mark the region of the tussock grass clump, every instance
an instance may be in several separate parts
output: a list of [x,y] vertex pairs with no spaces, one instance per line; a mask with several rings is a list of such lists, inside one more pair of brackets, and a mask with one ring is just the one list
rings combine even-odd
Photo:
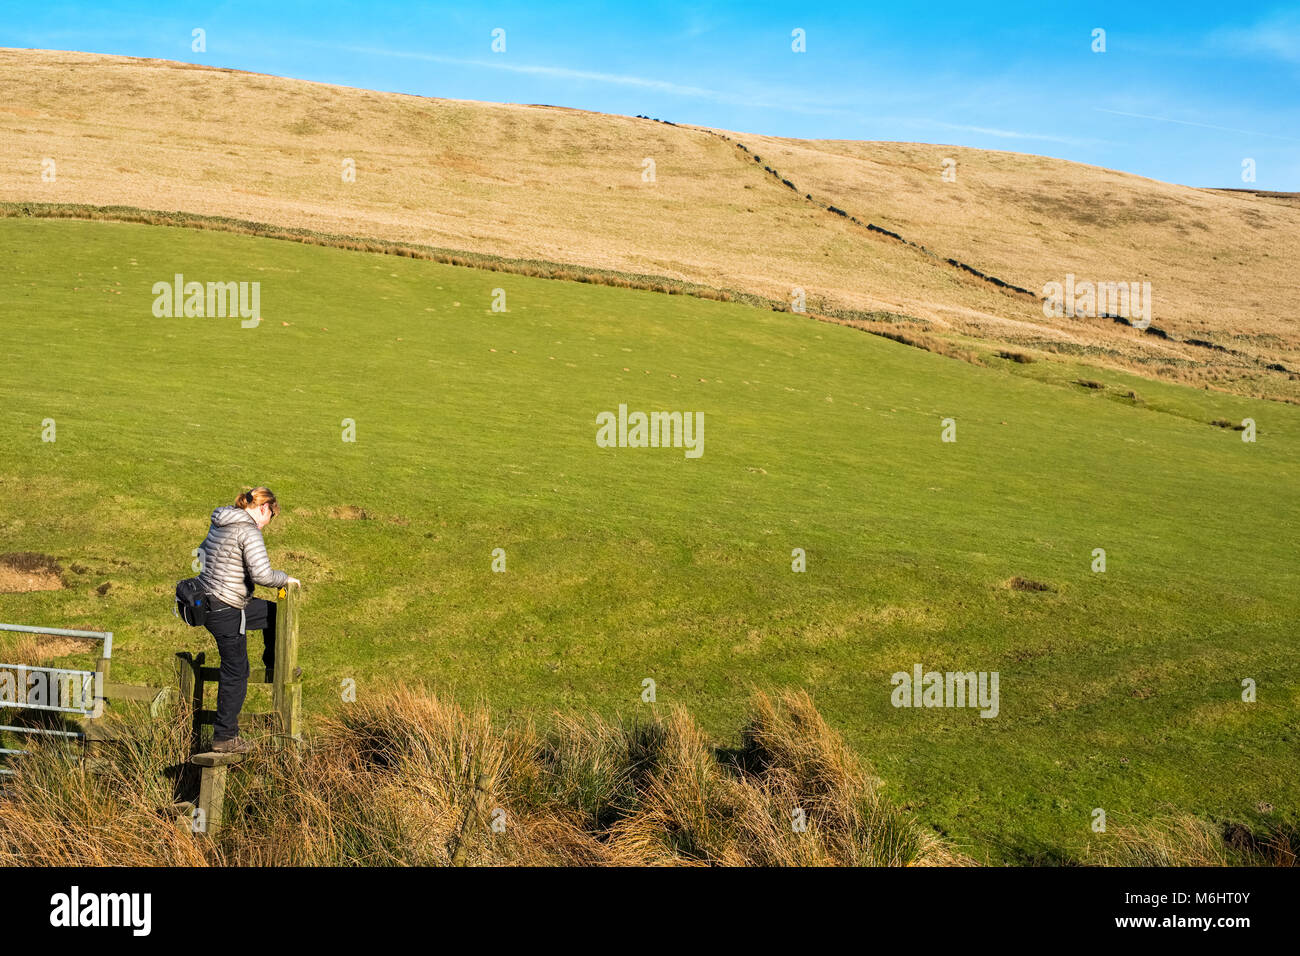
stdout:
[[119,718],[105,717],[106,724],[124,734],[105,758],[82,759],[82,745],[59,738],[35,738],[22,744],[30,752],[8,764],[17,772],[0,780],[0,866],[205,866],[221,861],[218,853],[188,828],[178,827],[167,809],[173,803],[178,774],[183,778],[191,771],[187,764],[188,729],[180,718],[127,723]]
[[[757,695],[737,749],[718,749],[681,708],[627,722],[562,715],[543,733],[530,720],[497,727],[485,709],[467,710],[427,692],[400,686],[330,715],[304,748],[256,755],[229,774],[225,826],[213,839],[177,822],[173,804],[189,788],[184,719],[118,725],[123,737],[100,774],[87,771],[67,748],[43,747],[24,758],[0,807],[0,865],[45,862],[72,865],[447,865],[464,835],[466,861],[474,865],[890,865],[967,863],[881,796],[877,782],[820,716],[806,694]],[[475,782],[491,781],[479,814],[475,809]]]
[[[752,837],[749,844],[766,855],[748,862],[765,864],[871,865],[875,866],[955,863],[960,860],[931,834],[918,828],[880,793],[881,780],[871,775],[817,711],[806,692],[785,693],[775,700],[762,693],[756,696],[751,717],[744,728],[738,762],[770,807],[784,810],[781,831],[768,830],[763,841]],[[789,824],[793,811],[802,809],[811,840],[800,840]]]
[[1184,814],[1124,827],[1111,827],[1093,848],[1087,863],[1112,866],[1295,866],[1300,857],[1300,832],[1293,827],[1273,824],[1258,832],[1237,823],[1218,823]]
[[[882,784],[823,719],[806,693],[756,694],[735,748],[718,748],[683,708],[626,721],[560,715],[545,733],[528,720],[497,727],[485,708],[468,710],[422,690],[399,686],[331,714],[301,750],[260,752],[229,773],[225,827],[214,837],[195,832],[174,808],[178,799],[193,799],[198,779],[188,760],[189,727],[182,711],[159,720],[106,718],[119,739],[83,762],[79,745],[37,740],[0,791],[0,866],[448,865],[461,839],[469,865],[967,865],[971,863],[882,794]],[[1096,865],[1215,866],[1294,866],[1300,853],[1300,833],[1281,823],[1258,830],[1183,815],[1110,828],[1078,862]],[[489,780],[485,799],[475,811],[475,783]]]
[[1003,585],[1007,589],[1019,591],[1038,592],[1050,592],[1054,589],[1048,584],[1019,576],[1014,576],[1006,581]]
[[370,520],[373,516],[365,509],[361,507],[353,505],[345,505],[331,508],[329,512],[329,517],[340,520]]
[[974,365],[982,365],[978,353],[973,350],[962,348],[944,340],[924,335],[913,335],[902,332],[870,327],[865,330],[884,338],[903,344],[967,362]]

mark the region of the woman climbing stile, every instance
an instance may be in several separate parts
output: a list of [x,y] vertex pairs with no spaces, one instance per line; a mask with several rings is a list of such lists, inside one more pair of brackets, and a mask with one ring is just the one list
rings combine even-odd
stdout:
[[276,604],[252,596],[255,584],[276,588],[301,582],[271,567],[261,532],[280,511],[275,495],[266,487],[258,487],[239,495],[233,506],[221,506],[212,511],[210,528],[201,548],[200,584],[209,596],[209,610],[205,626],[215,639],[221,656],[213,751],[244,754],[255,749],[251,743],[239,736],[238,717],[246,697],[249,668],[246,631],[261,629],[264,641],[263,664],[270,669],[274,663]]

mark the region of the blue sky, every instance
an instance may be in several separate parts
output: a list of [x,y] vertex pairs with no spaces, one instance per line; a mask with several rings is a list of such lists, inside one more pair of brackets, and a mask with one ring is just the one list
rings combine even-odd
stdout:
[[[933,142],[1050,155],[1190,185],[1300,191],[1300,3],[1051,3],[745,3],[493,4],[274,2],[77,4],[2,0],[0,46],[79,50],[182,60],[352,86],[451,98],[553,104],[784,136]],[[206,30],[206,52],[192,52],[190,35],[195,27]],[[806,53],[791,51],[793,29],[805,30]],[[1255,160],[1256,182],[1242,182],[1244,159]],[[490,49],[495,28],[505,29],[505,52]],[[1095,28],[1105,29],[1105,53],[1092,52]]]

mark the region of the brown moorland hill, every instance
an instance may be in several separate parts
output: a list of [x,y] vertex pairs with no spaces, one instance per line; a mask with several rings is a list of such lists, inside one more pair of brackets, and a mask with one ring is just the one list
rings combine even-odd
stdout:
[[[0,50],[0,202],[172,211],[647,276],[789,303],[792,288],[806,289],[808,311],[955,351],[985,342],[1269,398],[1300,399],[1300,332],[1291,310],[1300,286],[1293,264],[1300,249],[1300,205],[1276,196],[1181,187],[1054,159],[940,146],[777,139],[562,108],[447,100],[347,88],[175,62],[55,51]],[[1063,280],[1067,272],[1089,280],[1152,282],[1153,328],[1145,333],[1104,318],[1045,317],[1038,298],[1045,282]],[[944,158],[956,160],[956,182],[941,178]],[[54,182],[40,176],[46,157],[56,161]],[[344,161],[355,163],[355,182],[343,181]],[[646,158],[655,161],[653,182],[643,178]]]
[[[1280,361],[1293,347],[1298,324],[1291,305],[1300,293],[1300,205],[1295,194],[1189,188],[1052,158],[926,144],[803,141],[747,136],[742,139],[815,196],[827,196],[850,212],[863,209],[880,226],[1036,292],[1072,273],[1080,280],[1152,282],[1153,324],[1178,334]],[[942,179],[946,159],[952,161],[951,181]]]

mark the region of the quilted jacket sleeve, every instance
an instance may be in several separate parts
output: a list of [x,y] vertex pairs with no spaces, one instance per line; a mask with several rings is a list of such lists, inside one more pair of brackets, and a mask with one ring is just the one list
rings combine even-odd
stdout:
[[250,527],[243,534],[243,547],[244,563],[255,584],[276,588],[283,587],[289,579],[286,572],[272,569],[260,530]]

